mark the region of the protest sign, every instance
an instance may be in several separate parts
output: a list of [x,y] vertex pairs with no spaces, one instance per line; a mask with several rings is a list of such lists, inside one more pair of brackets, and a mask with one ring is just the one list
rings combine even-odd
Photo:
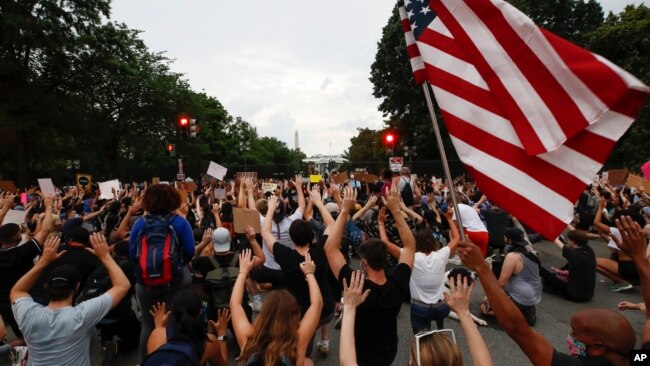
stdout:
[[265,192],[273,192],[277,189],[278,185],[279,184],[273,183],[262,183],[262,191]]
[[645,191],[646,192],[650,192],[650,181],[639,176],[633,174],[629,174],[626,182],[629,187],[633,187],[638,189],[639,187],[643,187]]
[[38,179],[38,181],[41,191],[44,196],[50,195],[54,196],[56,193],[52,180],[49,178],[40,178],[42,179]]
[[402,157],[389,157],[389,162],[390,170],[393,172],[399,172],[403,166],[404,158]]
[[254,228],[256,233],[261,233],[260,213],[255,209],[233,208],[233,221],[235,233],[246,233],[246,225],[250,225]]
[[641,171],[643,172],[645,179],[650,179],[650,161],[648,161],[641,167]]
[[613,186],[625,184],[626,180],[627,182],[627,177],[629,173],[627,169],[618,169],[616,170],[610,170],[606,173],[608,173],[608,180],[609,184]]
[[347,171],[345,172],[341,172],[332,176],[332,182],[336,183],[337,184],[342,184],[346,182],[348,178],[348,176]]
[[25,221],[26,214],[27,212],[23,210],[9,210],[6,214],[2,223],[1,224],[3,225],[11,223],[19,225],[23,224]]
[[83,190],[87,187],[90,187],[92,184],[92,175],[79,173],[80,174],[76,174],[76,184],[79,190]]
[[223,180],[223,179],[227,173],[227,168],[224,167],[212,161],[211,161],[208,168],[207,174],[219,180]]
[[254,182],[258,180],[258,173],[256,172],[237,172],[236,175],[237,178],[241,180],[244,179],[248,178],[252,178]]
[[158,177],[153,177],[152,180],[152,184],[159,184],[160,182],[160,178]]
[[109,181],[103,182],[98,183],[100,191],[100,198],[103,199],[110,199],[114,198],[113,194],[113,190],[117,193],[120,189],[120,184],[119,180],[113,180]]
[[218,199],[226,199],[226,190],[222,188],[217,188],[214,190],[215,196]]
[[0,189],[7,192],[16,193],[18,192],[17,188],[15,185],[14,181],[10,180],[0,180]]
[[323,177],[320,175],[310,175],[309,179],[311,183],[318,183],[323,180]]

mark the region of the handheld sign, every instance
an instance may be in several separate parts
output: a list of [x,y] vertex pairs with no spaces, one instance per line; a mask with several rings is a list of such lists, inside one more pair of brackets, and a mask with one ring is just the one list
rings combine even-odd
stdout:
[[207,174],[219,180],[223,180],[223,179],[227,173],[227,168],[224,167],[212,161],[211,161],[208,168]]
[[9,210],[6,214],[2,223],[0,224],[4,225],[10,223],[12,223],[18,225],[25,223],[25,219],[27,211],[17,210]]
[[214,192],[215,192],[215,197],[218,199],[226,199],[226,190],[222,188],[216,188]]
[[113,195],[112,191],[118,192],[120,189],[120,184],[119,180],[112,180],[110,181],[102,182],[98,183],[101,195],[100,196],[101,199],[112,199]]
[[310,175],[310,182],[313,183],[319,183],[324,178],[320,175]]
[[41,178],[43,179],[38,179],[38,181],[41,191],[44,196],[50,195],[54,196],[56,193],[52,180],[49,178]]
[[255,209],[233,208],[233,219],[234,229],[236,233],[246,233],[246,225],[250,225],[254,228],[256,233],[261,233],[260,213]]
[[262,191],[265,192],[273,192],[277,189],[278,185],[279,184],[273,183],[262,183]]

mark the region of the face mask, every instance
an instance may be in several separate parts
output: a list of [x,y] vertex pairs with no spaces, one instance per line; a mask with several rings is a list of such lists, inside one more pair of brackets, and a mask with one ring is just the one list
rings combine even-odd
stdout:
[[570,335],[568,335],[567,340],[567,345],[570,356],[575,357],[582,358],[586,358],[587,356],[586,352],[587,346],[583,343],[577,340]]

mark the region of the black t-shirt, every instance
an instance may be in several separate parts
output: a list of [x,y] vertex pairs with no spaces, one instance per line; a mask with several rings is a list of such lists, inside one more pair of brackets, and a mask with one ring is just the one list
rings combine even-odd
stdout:
[[[355,331],[356,351],[359,365],[391,365],[396,355],[398,342],[397,327],[397,318],[403,301],[409,298],[409,283],[411,272],[410,266],[403,264],[398,264],[390,274],[387,271],[387,282],[379,286],[366,278],[363,288],[371,290],[365,302],[359,306],[355,321]],[[344,277],[349,284],[351,278],[352,270],[346,265],[341,268],[338,279],[342,288]]]
[[[191,266],[194,271],[201,273],[204,278],[208,272],[213,271],[215,268],[209,256],[195,257],[191,262]],[[229,267],[235,256],[240,255],[234,252],[224,255],[213,255],[220,267]],[[240,265],[238,260],[235,262],[237,267]]]
[[552,359],[551,366],[612,366],[612,363],[608,360],[604,358],[580,358],[572,357],[566,354],[558,352],[557,350],[554,350]]
[[[273,247],[273,255],[280,266],[286,280],[287,288],[297,300],[301,308],[301,315],[305,314],[310,305],[309,287],[304,274],[300,268],[300,263],[305,262],[305,257],[296,251],[276,242]],[[314,275],[320,289],[323,300],[323,308],[321,314],[321,320],[334,312],[335,302],[328,279],[329,266],[325,252],[321,247],[310,245],[309,253],[316,266]]]
[[503,210],[499,208],[492,208],[488,209],[481,209],[480,213],[485,219],[489,235],[489,240],[490,246],[498,248],[503,248],[506,244],[504,240],[505,232],[508,225],[508,214]]
[[29,271],[33,266],[34,258],[41,253],[41,249],[36,240],[33,239],[21,245],[5,249],[0,249],[0,303],[5,304],[9,304],[9,296],[11,289],[19,279]]
[[562,254],[568,261],[566,268],[569,272],[568,293],[574,298],[579,301],[586,301],[592,298],[594,294],[595,283],[596,279],[596,262],[595,255],[591,247],[587,245],[573,249],[566,245],[562,249]]

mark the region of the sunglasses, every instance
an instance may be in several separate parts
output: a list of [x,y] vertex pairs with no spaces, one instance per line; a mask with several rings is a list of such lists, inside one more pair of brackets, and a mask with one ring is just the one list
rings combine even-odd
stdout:
[[442,329],[440,330],[423,331],[415,335],[416,345],[416,358],[417,366],[421,366],[420,355],[420,339],[424,337],[429,336],[435,333],[449,333],[448,337],[451,338],[454,344],[457,344],[454,332],[452,329]]

